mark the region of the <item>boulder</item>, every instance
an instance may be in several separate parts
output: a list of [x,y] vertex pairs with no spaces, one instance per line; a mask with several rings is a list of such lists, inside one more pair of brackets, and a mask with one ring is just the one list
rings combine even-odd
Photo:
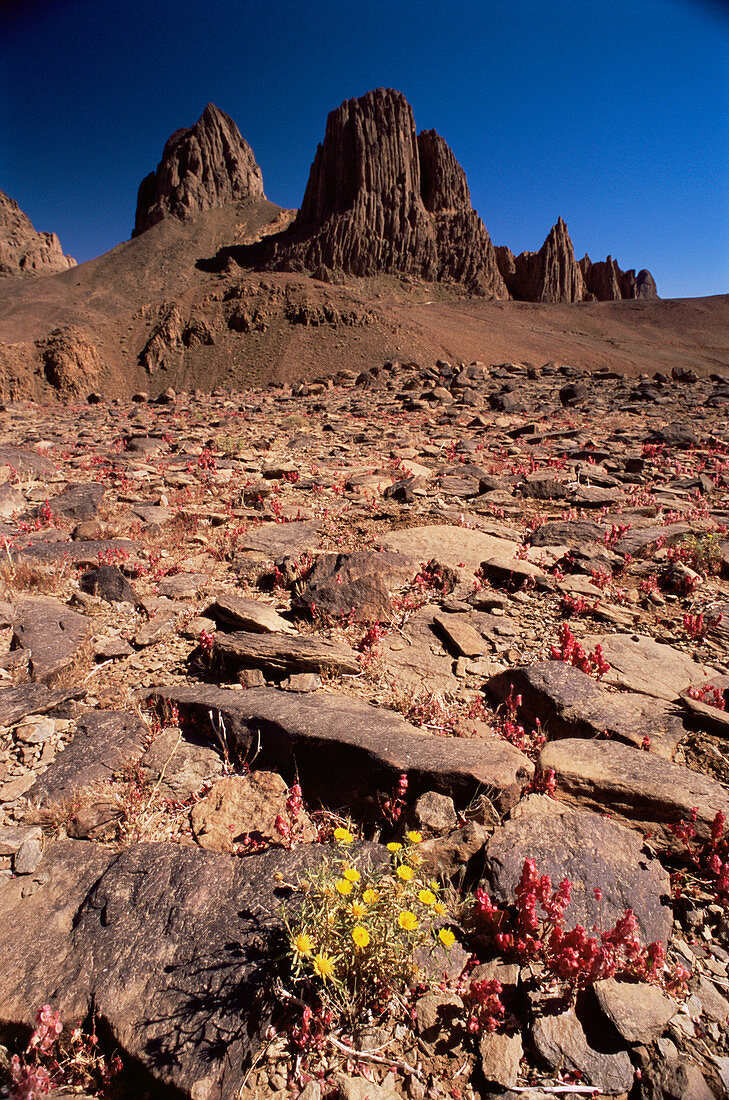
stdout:
[[157,687],[153,697],[177,704],[184,719],[209,730],[211,721],[224,724],[230,752],[242,760],[256,752],[256,767],[279,772],[289,783],[298,775],[307,803],[319,799],[327,806],[355,805],[374,818],[381,817],[381,798],[389,798],[400,774],[406,773],[409,779],[408,798],[414,800],[427,789],[451,796],[458,807],[466,806],[482,786],[491,789],[493,801],[501,813],[514,806],[533,772],[527,757],[508,743],[440,737],[427,734],[392,712],[334,692],[297,694],[264,688],[239,691],[208,686]]
[[693,808],[697,809],[696,829],[699,840],[708,840],[715,814],[720,811],[729,817],[729,795],[721,784],[700,773],[629,746],[609,741],[564,739],[543,747],[537,767],[542,774],[551,768],[555,773],[557,797],[572,804],[609,813],[614,818],[641,832],[652,830],[676,852],[683,853],[684,846],[667,827],[688,819]]
[[91,634],[91,622],[87,617],[72,610],[59,600],[52,597],[28,597],[20,598],[15,604],[14,639],[28,654],[32,678],[37,681],[50,682],[73,663],[83,643]]
[[538,718],[550,741],[565,737],[594,738],[605,734],[640,748],[646,737],[650,739],[650,750],[667,759],[671,759],[677,745],[688,733],[682,722],[680,710],[660,699],[635,692],[621,694],[607,691],[591,677],[563,661],[546,660],[524,667],[509,669],[490,678],[485,689],[491,700],[503,705],[511,694],[522,699],[519,720],[533,727]]
[[[572,882],[571,900],[566,912],[567,929],[581,923],[586,929],[611,927],[629,908],[633,908],[644,944],[660,941],[665,945],[671,933],[672,915],[668,902],[670,895],[670,880],[659,861],[644,851],[641,839],[636,833],[597,814],[584,812],[552,813],[547,811],[528,814],[511,820],[493,834],[486,848],[486,877],[493,898],[502,903],[512,903],[526,858],[534,859],[538,873],[550,875],[555,889],[565,877]],[[595,896],[594,889],[603,891],[600,901]]]

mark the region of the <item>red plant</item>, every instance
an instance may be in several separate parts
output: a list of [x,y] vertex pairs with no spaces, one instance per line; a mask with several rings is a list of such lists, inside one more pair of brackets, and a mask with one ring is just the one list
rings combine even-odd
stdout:
[[37,1011],[35,1028],[23,1055],[14,1055],[9,1063],[13,1084],[10,1100],[33,1100],[51,1091],[64,1087],[73,1092],[107,1089],[113,1075],[121,1070],[121,1060],[115,1056],[109,1066],[103,1056],[96,1050],[97,1040],[95,1032],[87,1036],[77,1026],[65,1042],[62,1039],[63,1027],[58,1010],[54,1011],[50,1004],[45,1004]]
[[706,619],[702,611],[697,614],[692,614],[688,613],[683,616],[683,626],[686,633],[689,637],[701,642],[710,630],[716,627],[722,621],[722,613],[715,617],[706,616]]
[[572,634],[567,623],[563,623],[558,631],[559,648],[553,645],[549,648],[553,660],[560,660],[572,665],[588,675],[594,675],[597,680],[601,679],[603,675],[609,671],[611,667],[604,657],[601,645],[597,645],[592,653],[587,653]]
[[286,818],[281,814],[276,815],[275,828],[283,839],[287,848],[291,848],[303,838],[304,822],[301,817],[302,805],[302,791],[299,784],[295,783],[288,791],[285,805],[286,811]]
[[706,684],[698,688],[691,686],[687,689],[687,695],[691,698],[719,710],[726,710],[726,704],[724,695],[720,689],[710,684]]
[[561,600],[560,609],[564,615],[571,616],[573,615],[578,616],[591,613],[596,610],[596,604],[589,604],[583,596],[574,597],[569,594],[564,594]]
[[[637,924],[633,911],[629,908],[612,928],[601,931],[596,927],[592,936],[582,924],[565,930],[565,913],[571,898],[572,883],[566,878],[554,889],[549,875],[539,876],[534,860],[526,859],[515,893],[515,906],[510,910],[497,906],[482,888],[476,889],[474,911],[477,927],[490,933],[501,952],[522,962],[533,959],[541,962],[549,972],[573,989],[584,987],[604,978],[623,975],[654,982],[664,980],[665,949],[659,941],[643,947],[638,937]],[[668,980],[683,980],[683,972]],[[595,896],[601,901],[602,892],[596,889]]]
[[391,825],[395,826],[401,818],[405,808],[407,792],[409,784],[407,773],[401,773],[397,784],[390,799],[387,799],[382,805],[382,812]]

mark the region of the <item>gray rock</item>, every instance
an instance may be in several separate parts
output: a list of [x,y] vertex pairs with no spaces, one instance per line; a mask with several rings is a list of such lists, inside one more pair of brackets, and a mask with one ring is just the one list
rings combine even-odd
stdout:
[[533,1043],[539,1056],[554,1070],[559,1068],[579,1072],[582,1079],[599,1087],[609,1093],[627,1093],[632,1086],[634,1077],[633,1067],[625,1050],[606,1053],[591,1046],[574,1009],[557,1015],[541,1016],[534,1021],[531,1031]]
[[653,830],[675,851],[683,851],[683,845],[667,827],[689,817],[694,806],[699,811],[695,825],[700,840],[709,838],[711,825],[718,810],[729,816],[729,796],[722,785],[702,774],[629,746],[608,741],[565,739],[544,746],[537,765],[542,773],[554,768],[558,797],[562,800],[588,808],[608,812],[617,820],[641,832]]
[[677,701],[681,692],[691,685],[698,686],[711,679],[713,670],[697,662],[685,652],[658,642],[646,635],[612,634],[586,635],[581,638],[581,644],[590,652],[598,643],[602,646],[604,657],[612,667],[602,680],[607,685],[622,688],[669,701]]
[[275,610],[271,605],[263,602],[221,592],[206,609],[203,614],[213,620],[224,629],[233,628],[255,633],[278,633],[296,635],[296,629],[280,615]]
[[683,1058],[679,1060],[661,1061],[651,1065],[643,1076],[642,1093],[646,1100],[718,1100],[717,1096],[708,1086],[696,1062]]
[[175,703],[194,720],[209,728],[211,712],[220,716],[226,728],[230,749],[242,758],[255,751],[257,767],[275,770],[287,778],[298,772],[307,800],[321,798],[328,805],[356,805],[379,818],[381,797],[389,797],[400,773],[409,774],[409,797],[415,799],[425,790],[436,790],[453,798],[458,806],[467,805],[481,787],[493,788],[495,802],[502,813],[514,805],[533,772],[529,759],[508,743],[436,737],[422,732],[395,713],[337,693],[294,694],[273,689],[254,689],[243,692],[201,685],[156,688],[154,696]]
[[35,837],[29,837],[23,841],[15,854],[13,862],[13,869],[16,875],[26,875],[34,873],[42,860],[43,852],[43,844],[42,840]]
[[210,746],[188,740],[177,727],[169,727],[162,730],[139,760],[139,766],[144,777],[150,783],[158,783],[162,797],[185,801],[200,790],[204,784],[220,777],[224,771],[224,763],[221,752]]
[[522,1035],[518,1032],[511,1035],[503,1033],[484,1033],[479,1040],[479,1049],[482,1071],[487,1084],[495,1084],[507,1089],[517,1084],[521,1059],[523,1055]]
[[91,633],[91,624],[88,618],[73,611],[60,601],[51,597],[23,597],[16,602],[16,619],[14,625],[14,637],[18,645],[29,652],[31,672],[34,681],[50,681],[73,663],[83,643]]
[[413,812],[412,821],[414,827],[422,832],[425,838],[449,832],[456,824],[457,820],[456,810],[452,799],[435,791],[427,791],[417,799]]
[[[511,820],[494,833],[487,846],[486,873],[493,897],[500,902],[513,903],[525,859],[534,858],[539,875],[550,874],[555,890],[564,877],[573,882],[571,900],[566,912],[566,928],[579,924],[587,928],[609,928],[632,907],[645,944],[656,941],[667,942],[672,929],[672,914],[667,902],[670,896],[670,880],[659,861],[643,852],[642,840],[633,832],[595,814],[576,812],[556,815],[539,814]],[[595,887],[603,892],[599,903],[594,894]]]
[[145,747],[148,734],[147,727],[136,715],[108,710],[90,711],[78,719],[73,739],[64,752],[58,755],[45,773],[38,777],[33,793],[33,802],[38,805],[56,804],[71,800],[76,792],[83,788],[109,779],[126,764],[138,758]]
[[47,846],[43,866],[43,881],[25,898],[22,878],[0,883],[0,955],[3,959],[3,1021],[15,1027],[31,1027],[37,1006],[51,1001],[64,1019],[82,1019],[93,1007],[122,1056],[143,1064],[160,1085],[178,1094],[224,1100],[237,1093],[248,1065],[258,1051],[273,1008],[271,961],[280,949],[282,903],[292,892],[277,883],[277,874],[290,883],[322,860],[322,846],[272,850],[241,860],[195,848],[161,844],[138,844],[118,854],[82,841],[60,841]]
[[679,1008],[675,1002],[658,988],[643,982],[631,983],[610,978],[596,982],[593,988],[602,1011],[625,1040],[630,1044],[649,1043],[661,1036],[667,1025]]
[[300,672],[319,672],[326,669],[342,673],[356,674],[360,669],[358,656],[348,645],[318,636],[297,636],[255,633],[242,631],[229,634],[219,633],[215,635],[214,654],[224,668],[260,668],[271,677]]
[[681,720],[680,712],[662,700],[634,692],[623,694],[607,691],[591,677],[563,661],[546,660],[523,668],[509,669],[491,678],[486,687],[487,693],[493,701],[503,704],[511,693],[523,699],[518,718],[533,726],[538,717],[551,740],[567,737],[593,738],[608,733],[611,737],[641,747],[644,737],[650,738],[651,751],[667,759],[671,758],[677,745],[688,733]]

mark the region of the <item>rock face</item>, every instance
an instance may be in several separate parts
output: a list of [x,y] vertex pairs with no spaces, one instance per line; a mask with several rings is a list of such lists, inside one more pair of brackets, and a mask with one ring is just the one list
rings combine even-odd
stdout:
[[634,269],[622,271],[616,261],[609,255],[606,260],[593,263],[587,254],[579,262],[579,267],[583,277],[587,295],[591,295],[599,301],[612,301],[626,299],[654,299],[658,297],[655,281],[649,270],[642,269],[637,276]]
[[400,92],[379,88],[358,99],[348,100],[329,115],[324,142],[318,147],[301,207],[288,240],[278,246],[275,263],[292,268],[315,269],[322,265],[360,276],[397,272],[414,274],[430,281],[445,278],[465,283],[470,289],[499,298],[508,297],[488,234],[472,207],[464,172],[444,141],[432,130],[417,137],[412,110]]
[[212,104],[208,104],[195,126],[176,131],[167,141],[158,169],[144,178],[139,188],[133,238],[168,216],[183,219],[213,207],[250,198],[264,198],[262,175],[251,149],[230,117]]
[[524,252],[515,257],[508,248],[499,247],[496,251],[499,268],[511,295],[518,300],[546,302],[579,302],[585,298],[585,287],[581,271],[575,259],[574,250],[565,222],[560,216],[539,252]]
[[13,199],[0,191],[0,275],[46,275],[64,271],[76,265],[76,261],[63,253],[59,239],[54,232],[37,232],[28,218]]
[[593,263],[587,255],[577,263],[566,224],[560,216],[539,252],[524,251],[516,257],[507,246],[497,246],[495,250],[499,269],[511,296],[517,300],[547,302],[579,302],[585,300],[614,301],[639,298],[654,299],[658,297],[655,281],[650,272],[644,269],[636,276],[634,269],[623,272],[610,255],[606,260]]

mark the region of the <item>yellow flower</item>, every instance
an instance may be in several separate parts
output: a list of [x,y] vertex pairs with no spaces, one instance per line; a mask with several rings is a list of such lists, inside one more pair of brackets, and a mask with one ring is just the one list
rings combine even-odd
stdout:
[[388,850],[394,853],[400,851],[402,848],[402,844],[398,842],[393,841],[388,843],[387,846]]
[[352,940],[358,948],[366,948],[370,942],[370,935],[364,927],[358,925],[353,928],[352,933]]
[[295,954],[301,957],[311,955],[314,945],[312,940],[308,934],[301,932],[293,941],[293,946]]
[[415,867],[420,866],[423,861],[422,855],[416,851],[410,850],[412,851],[407,852],[406,857],[408,861],[411,865]]
[[455,936],[452,930],[447,928],[441,928],[438,934],[440,940],[446,948],[450,948],[455,943]]
[[407,882],[411,881],[414,876],[414,872],[412,868],[403,864],[402,866],[398,867],[396,871],[397,876],[403,881]]
[[330,957],[322,953],[320,953],[314,956],[313,963],[314,972],[325,981],[333,977],[334,973],[334,966]]
[[430,889],[424,889],[418,892],[418,899],[425,905],[433,905],[436,901],[436,896]]
[[344,846],[348,846],[352,844],[354,838],[352,833],[347,828],[339,827],[334,830],[334,839],[340,844]]
[[360,881],[361,877],[360,873],[355,869],[345,865],[342,873],[342,877],[352,883],[356,883]]
[[439,915],[443,915],[447,912],[446,907],[442,902],[436,902],[433,906],[434,912]]
[[437,881],[433,879],[428,884],[429,888],[436,894],[440,892],[441,886]]
[[360,918],[365,915],[366,910],[366,906],[358,902],[353,902],[349,908],[349,912],[352,916],[356,918]]
[[410,842],[414,844],[419,844],[422,840],[422,834],[418,831],[412,830],[407,832],[407,837]]
[[375,903],[379,898],[379,893],[375,890],[371,888],[367,888],[364,892],[362,896],[365,903],[369,905]]
[[340,879],[335,884],[335,888],[339,894],[345,896],[350,894],[353,888],[352,883],[346,879]]
[[406,931],[412,931],[416,929],[419,923],[417,918],[413,911],[405,910],[400,912],[398,919],[399,926]]

